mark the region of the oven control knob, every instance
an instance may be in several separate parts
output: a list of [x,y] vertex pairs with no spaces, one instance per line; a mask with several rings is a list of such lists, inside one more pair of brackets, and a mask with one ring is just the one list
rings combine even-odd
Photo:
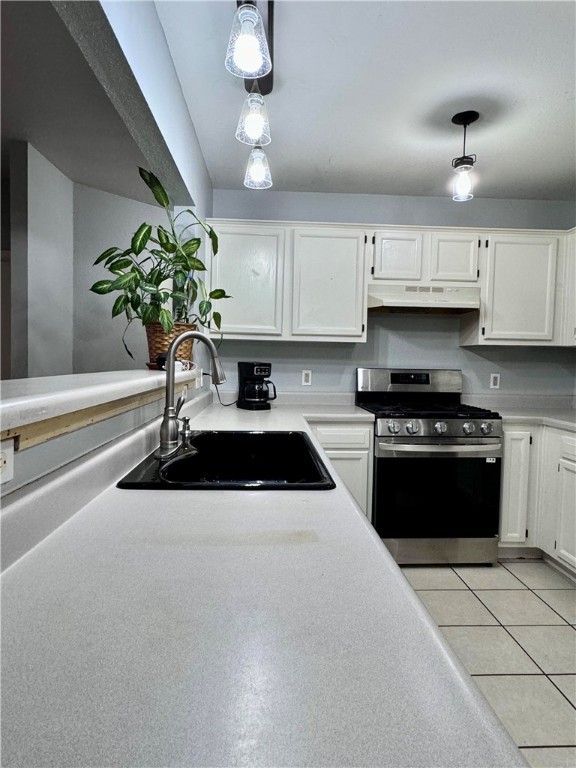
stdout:
[[465,422],[463,425],[463,430],[466,435],[468,435],[472,434],[475,430],[475,426],[474,422]]
[[446,433],[447,429],[447,424],[444,422],[437,422],[434,426],[434,431],[438,434],[442,434]]
[[419,430],[419,426],[416,422],[411,421],[406,424],[406,430],[408,434],[413,435],[411,434],[416,434]]
[[493,424],[489,422],[483,422],[480,428],[482,433],[486,435],[492,434],[493,430]]
[[400,430],[400,426],[398,422],[396,421],[389,421],[387,427],[388,425],[388,431],[393,434],[397,434]]

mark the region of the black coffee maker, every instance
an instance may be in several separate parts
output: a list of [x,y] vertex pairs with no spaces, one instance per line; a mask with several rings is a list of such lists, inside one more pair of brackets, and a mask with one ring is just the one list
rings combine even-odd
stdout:
[[276,399],[276,390],[274,384],[268,378],[271,373],[271,364],[255,362],[238,362],[238,392],[237,407],[250,410],[263,410],[270,409],[270,401]]

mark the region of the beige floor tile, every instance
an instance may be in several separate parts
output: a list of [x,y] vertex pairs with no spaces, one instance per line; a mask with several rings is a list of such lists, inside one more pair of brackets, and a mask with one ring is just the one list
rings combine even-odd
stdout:
[[549,590],[551,589],[542,590],[538,589],[533,591],[541,598],[567,621],[571,624],[576,624],[576,591],[570,590]]
[[505,563],[504,567],[517,577],[531,589],[576,589],[576,584],[558,572],[546,563],[542,562],[540,563]]
[[500,622],[505,625],[553,625],[565,623],[561,617],[534,594],[529,591],[519,590],[482,590],[475,593]]
[[576,747],[558,747],[554,748],[527,748],[520,750],[532,768],[574,768],[576,765]]
[[[550,678],[554,683],[572,703],[576,708],[576,675],[550,675]],[[576,733],[575,735],[575,742],[576,740]]]
[[496,564],[491,567],[471,566],[464,566],[454,567],[454,570],[463,581],[472,589],[527,589],[526,585],[523,583],[501,565]]
[[546,674],[576,674],[576,632],[573,627],[567,626],[509,626],[508,631],[529,655],[541,668]]
[[576,744],[576,711],[570,704],[545,676],[526,675],[528,676],[479,676],[473,678],[519,747],[528,746],[564,746]]
[[[495,626],[453,626],[440,628],[442,632],[470,674],[541,674],[541,671],[504,628]],[[570,627],[566,629],[573,631]]]
[[456,574],[452,568],[442,566],[436,567],[402,566],[402,572],[415,590],[453,589],[462,590],[468,589],[466,585]]
[[451,591],[447,590],[431,591],[424,590],[416,592],[438,625],[492,625],[497,624],[496,620],[480,602],[471,591]]

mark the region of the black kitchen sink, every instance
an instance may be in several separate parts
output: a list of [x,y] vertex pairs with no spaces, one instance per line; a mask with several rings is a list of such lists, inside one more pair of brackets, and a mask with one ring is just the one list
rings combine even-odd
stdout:
[[190,442],[197,452],[182,455],[170,460],[161,462],[151,454],[119,481],[116,487],[126,489],[167,490],[328,490],[334,488],[335,484],[307,434],[295,431],[201,431],[194,434]]

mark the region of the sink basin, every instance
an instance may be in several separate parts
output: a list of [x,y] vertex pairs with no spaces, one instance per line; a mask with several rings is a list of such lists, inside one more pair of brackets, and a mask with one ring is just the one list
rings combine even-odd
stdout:
[[195,434],[190,442],[198,451],[193,454],[185,454],[161,463],[151,454],[132,470],[116,485],[124,489],[171,490],[326,490],[334,488],[335,484],[306,433],[294,431],[202,431]]

